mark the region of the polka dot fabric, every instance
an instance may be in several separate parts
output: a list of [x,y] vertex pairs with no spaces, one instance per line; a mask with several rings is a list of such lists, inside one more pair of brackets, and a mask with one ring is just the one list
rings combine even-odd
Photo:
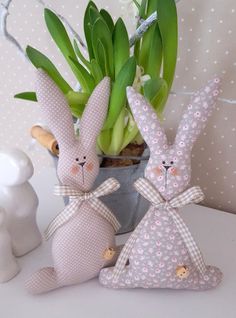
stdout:
[[[38,100],[47,125],[58,140],[60,151],[58,169],[58,176],[61,183],[75,188],[83,192],[89,192],[92,188],[94,182],[99,172],[99,162],[96,153],[96,139],[101,129],[106,116],[110,92],[110,82],[109,78],[105,78],[101,82],[94,90],[90,98],[83,116],[81,120],[79,140],[76,138],[73,127],[73,121],[66,101],[63,95],[44,71],[39,70],[37,73],[37,80],[36,91]],[[32,275],[26,283],[26,287],[29,292],[33,294],[38,294],[50,291],[59,287],[80,283],[92,278],[98,276],[100,269],[112,262],[104,259],[103,254],[107,248],[115,248],[115,231],[111,224],[96,211],[88,202],[84,201],[79,207],[77,212],[69,221],[58,228],[53,238],[52,247],[53,267],[44,268]]]
[[[182,289],[203,290],[215,287],[219,284],[222,278],[222,274],[218,268],[207,266],[204,275],[200,272],[192,261],[191,255],[172,217],[167,208],[152,205],[143,219],[135,242],[130,251],[129,262],[117,280],[113,279],[114,268],[102,269],[99,280],[104,286],[112,288],[165,288]],[[155,112],[150,104],[132,88],[127,89],[128,101],[138,126],[145,140],[150,148],[150,158],[145,171],[145,176],[167,202],[176,197],[186,189],[189,183],[191,174],[191,148],[204,127],[216,104],[216,99],[219,93],[219,78],[209,81],[205,87],[195,93],[191,101],[183,115],[178,130],[174,144],[169,144]],[[185,273],[181,277],[180,273]]]

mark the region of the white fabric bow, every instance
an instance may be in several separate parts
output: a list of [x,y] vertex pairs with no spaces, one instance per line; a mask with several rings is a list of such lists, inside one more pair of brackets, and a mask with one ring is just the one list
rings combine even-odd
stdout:
[[[173,220],[187,248],[191,258],[196,267],[202,275],[206,270],[206,266],[203,259],[201,252],[198,247],[189,230],[184,222],[177,212],[176,208],[180,208],[186,205],[193,203],[198,203],[204,199],[204,195],[199,186],[190,188],[176,197],[169,201],[165,201],[160,194],[152,184],[148,180],[144,178],[139,178],[134,184],[134,186],[139,193],[148,200],[151,204],[159,209],[166,209],[169,213]],[[128,240],[123,249],[115,266],[113,274],[113,281],[116,282],[124,269],[129,257],[131,251],[139,235],[140,231],[145,223],[147,219],[153,211],[153,209],[149,209],[149,210],[143,218],[137,227]]]
[[120,225],[117,219],[107,207],[106,205],[101,202],[98,198],[109,194],[116,191],[120,186],[119,182],[113,178],[109,178],[101,184],[98,188],[91,192],[84,193],[79,190],[66,185],[59,185],[55,186],[54,191],[54,195],[65,196],[69,196],[70,200],[69,204],[65,208],[62,212],[58,214],[55,218],[49,225],[44,234],[46,241],[54,234],[56,230],[71,219],[75,214],[79,212],[79,208],[83,201],[87,201],[91,206],[94,210],[107,220],[113,227],[116,233],[120,227]]

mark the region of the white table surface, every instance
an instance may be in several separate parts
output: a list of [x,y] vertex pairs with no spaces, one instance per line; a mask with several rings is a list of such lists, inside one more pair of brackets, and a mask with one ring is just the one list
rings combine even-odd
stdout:
[[[192,205],[183,209],[182,215],[200,246],[207,263],[219,266],[225,275],[223,281],[217,289],[203,292],[163,290],[109,290],[99,285],[98,280],[95,279],[83,284],[59,289],[50,293],[39,296],[28,295],[24,289],[24,281],[30,274],[39,268],[51,264],[50,245],[46,243],[30,254],[19,259],[22,270],[20,274],[8,283],[0,285],[0,318],[97,318],[117,317],[138,318],[200,318],[236,318],[236,216],[211,209]],[[40,229],[44,229],[47,224],[63,207],[61,198],[54,197],[52,193],[53,185],[57,183],[54,168],[49,168],[37,176],[33,177],[32,182],[38,194],[40,201],[38,216]]]

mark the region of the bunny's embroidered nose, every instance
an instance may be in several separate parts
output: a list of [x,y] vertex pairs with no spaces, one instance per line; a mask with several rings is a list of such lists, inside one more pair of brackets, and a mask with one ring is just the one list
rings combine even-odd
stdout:
[[82,168],[84,166],[86,162],[85,161],[83,162],[78,163]]
[[172,166],[164,165],[164,168],[167,170]]

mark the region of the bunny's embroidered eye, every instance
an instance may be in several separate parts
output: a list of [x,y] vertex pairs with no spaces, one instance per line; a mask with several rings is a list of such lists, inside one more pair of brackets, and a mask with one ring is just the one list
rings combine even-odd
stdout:
[[173,165],[174,163],[174,161],[171,161],[170,164]]
[[79,158],[74,159],[78,162],[79,160]]
[[163,161],[162,160],[162,164],[165,164],[167,162]]
[[83,159],[86,160],[86,156],[84,156]]

